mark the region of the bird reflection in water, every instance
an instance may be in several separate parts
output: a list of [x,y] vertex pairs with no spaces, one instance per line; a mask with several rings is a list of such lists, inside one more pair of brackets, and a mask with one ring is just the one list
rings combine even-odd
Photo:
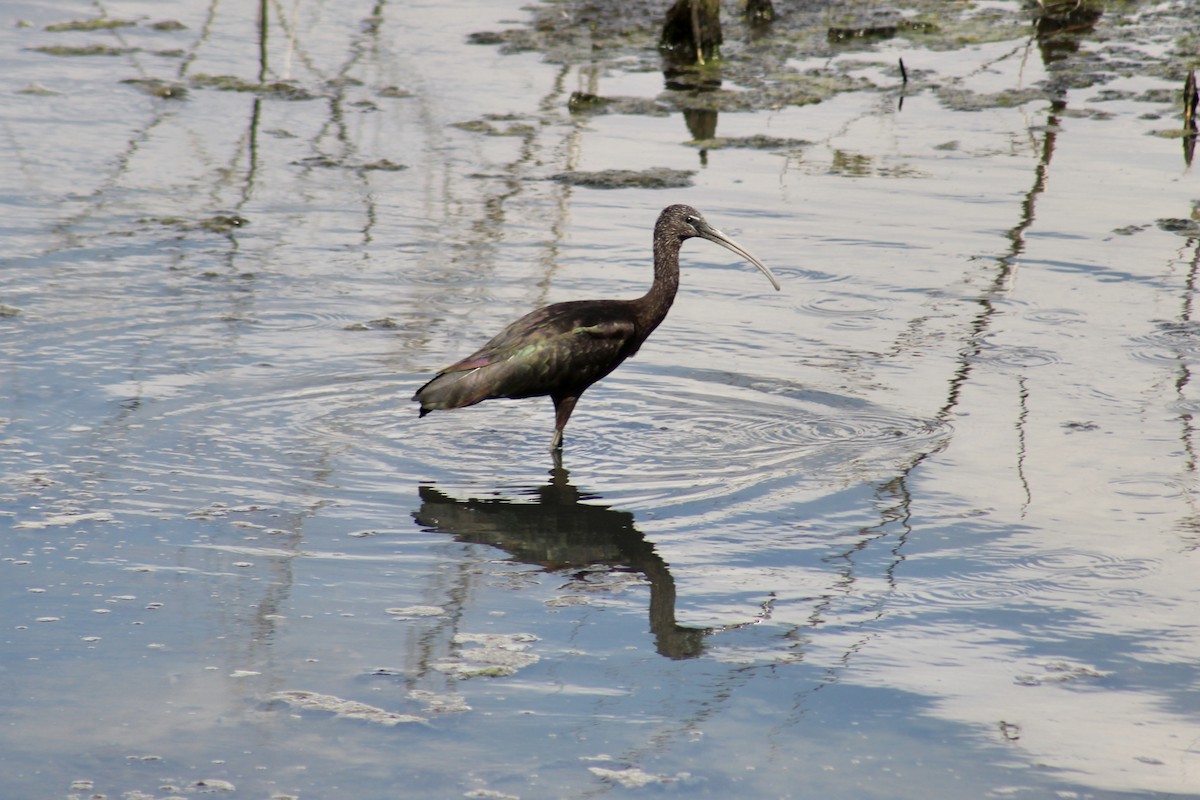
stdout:
[[557,466],[550,471],[551,481],[529,492],[536,502],[513,502],[504,498],[456,500],[431,486],[418,487],[422,505],[412,516],[424,528],[453,535],[458,541],[491,545],[506,551],[516,560],[537,566],[549,572],[579,573],[599,566],[615,572],[641,573],[650,585],[649,622],[659,654],[674,659],[694,658],[702,653],[705,639],[714,629],[678,626],[675,616],[676,588],[667,564],[635,526],[633,513],[581,502],[596,497],[583,494],[569,482],[567,470]]

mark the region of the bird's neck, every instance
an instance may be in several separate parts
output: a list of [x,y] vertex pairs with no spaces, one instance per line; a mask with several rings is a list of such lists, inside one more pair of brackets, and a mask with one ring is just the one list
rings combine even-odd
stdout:
[[667,314],[677,294],[679,283],[679,254],[682,241],[674,237],[661,237],[656,235],[654,245],[654,279],[650,290],[635,302],[638,308],[639,328],[645,331],[646,336],[660,324]]

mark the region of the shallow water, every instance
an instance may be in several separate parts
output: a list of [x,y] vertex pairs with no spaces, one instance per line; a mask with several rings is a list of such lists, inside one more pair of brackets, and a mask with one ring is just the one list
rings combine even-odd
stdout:
[[[677,794],[702,797],[1200,796],[1200,649],[1193,367],[1200,357],[1192,304],[1200,255],[1196,179],[1175,131],[1190,10],[1184,3],[1118,4],[1055,39],[1036,39],[1029,11],[1014,3],[977,4],[991,34],[940,41],[914,34],[838,47],[784,27],[755,46],[732,24],[726,48],[730,75],[746,83],[840,86],[816,103],[719,112],[715,142],[695,144],[651,56],[623,51],[576,60],[467,41],[477,31],[521,31],[531,12],[511,3],[272,6],[263,50],[253,8],[182,2],[105,4],[131,27],[47,32],[47,24],[94,17],[93,5],[26,2],[9,7],[3,86],[4,264],[0,274],[0,677],[0,772],[4,797],[561,797]],[[684,245],[683,288],[670,316],[637,356],[586,394],[569,426],[562,469],[546,453],[553,422],[548,400],[497,402],[419,419],[408,397],[423,380],[535,305],[573,298],[635,296],[648,285],[650,229],[660,208],[690,202],[777,272],[784,291],[704,241]],[[692,188],[596,190],[551,180],[561,172],[661,168],[695,171]],[[569,113],[574,91],[660,100],[656,113]],[[291,84],[250,91],[202,75]],[[117,47],[113,55],[63,55],[62,46]],[[757,78],[750,63],[757,45],[773,57]],[[901,91],[895,59],[904,58],[911,82]]]

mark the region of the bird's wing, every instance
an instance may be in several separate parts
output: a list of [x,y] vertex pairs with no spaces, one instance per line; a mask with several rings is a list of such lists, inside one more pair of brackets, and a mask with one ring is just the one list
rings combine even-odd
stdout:
[[[442,373],[468,371],[518,357],[527,357],[539,352],[573,352],[581,346],[580,336],[588,340],[607,341],[614,352],[619,351],[624,342],[633,336],[635,331],[633,322],[628,319],[598,319],[588,311],[585,304],[564,303],[536,310],[512,323],[476,352],[442,370]],[[577,305],[585,308],[571,308]]]
[[491,397],[526,397],[573,390],[580,391],[610,372],[624,357],[627,344],[635,335],[635,322],[623,315],[612,316],[611,309],[592,308],[590,303],[566,303],[537,310],[512,323],[476,352],[442,370],[436,377],[418,391],[415,397],[426,409],[463,407]]

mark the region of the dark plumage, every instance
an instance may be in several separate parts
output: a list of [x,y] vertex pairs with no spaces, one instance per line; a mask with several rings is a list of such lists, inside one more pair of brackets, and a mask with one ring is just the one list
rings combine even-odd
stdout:
[[492,398],[521,398],[550,395],[556,408],[556,426],[551,450],[561,449],[563,430],[581,394],[633,354],[664,319],[676,295],[679,282],[679,254],[682,243],[689,238],[700,237],[716,243],[742,256],[764,273],[777,291],[780,287],[773,275],[761,262],[720,231],[710,226],[698,211],[686,205],[672,205],[662,211],[654,228],[654,281],[646,295],[632,300],[594,300],[557,303],[536,310],[510,324],[478,351],[441,371],[415,393],[412,400],[420,402],[420,417],[433,410],[461,408]]

